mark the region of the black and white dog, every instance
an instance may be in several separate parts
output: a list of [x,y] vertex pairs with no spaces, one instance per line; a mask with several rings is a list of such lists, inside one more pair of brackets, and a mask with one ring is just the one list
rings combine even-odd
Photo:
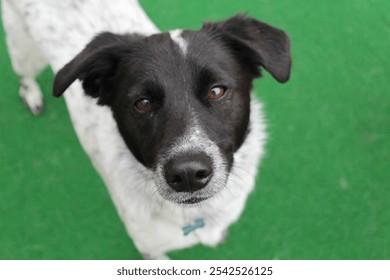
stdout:
[[49,64],[56,73],[53,90],[54,96],[64,95],[79,140],[106,184],[122,220],[140,252],[147,258],[166,258],[166,252],[200,243],[213,246],[224,239],[228,226],[237,220],[254,185],[259,162],[263,154],[266,135],[261,106],[251,95],[252,81],[261,75],[259,67],[264,67],[278,82],[286,82],[289,78],[291,63],[288,37],[284,32],[254,19],[239,15],[220,22],[205,24],[199,31],[179,30],[160,34],[135,0],[62,0],[2,0],[2,12],[9,50],[14,70],[20,77],[20,95],[35,115],[43,108],[41,92],[34,79],[38,72]]

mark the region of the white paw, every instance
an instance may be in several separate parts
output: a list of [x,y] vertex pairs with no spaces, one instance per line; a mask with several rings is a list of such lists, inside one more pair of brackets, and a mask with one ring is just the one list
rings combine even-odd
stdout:
[[219,241],[218,240],[218,244],[223,244],[227,242],[228,236],[228,229],[225,229],[224,232],[223,230]]
[[143,258],[146,260],[169,260],[169,257],[167,255],[163,254],[146,253],[142,253]]
[[208,232],[207,236],[203,236],[201,239],[201,243],[207,246],[214,247],[215,247],[218,245],[225,243],[228,237],[228,230],[227,228],[222,230],[220,229]]
[[43,97],[40,89],[39,86],[34,79],[28,78],[24,78],[20,79],[20,85],[19,94],[24,103],[28,108],[34,115],[38,115],[42,113],[44,108],[43,103]]

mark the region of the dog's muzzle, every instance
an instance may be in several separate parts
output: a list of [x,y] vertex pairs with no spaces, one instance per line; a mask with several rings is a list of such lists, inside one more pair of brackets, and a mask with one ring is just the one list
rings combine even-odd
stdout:
[[226,185],[228,175],[227,164],[225,159],[219,148],[214,141],[211,141],[198,125],[193,125],[191,129],[172,144],[171,147],[162,152],[157,158],[156,175],[156,185],[158,193],[166,200],[178,204],[198,204],[213,197],[217,193]]

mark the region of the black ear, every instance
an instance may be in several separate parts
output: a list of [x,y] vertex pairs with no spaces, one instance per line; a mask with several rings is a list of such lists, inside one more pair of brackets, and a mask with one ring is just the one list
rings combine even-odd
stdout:
[[246,17],[245,15],[238,15],[224,21],[215,23],[208,23],[203,26],[203,30],[210,32],[214,35],[221,37],[222,39],[240,60],[244,67],[256,77],[260,75],[259,66],[263,66],[267,71],[271,73],[274,78],[280,82],[285,82],[289,80],[291,66],[290,43],[288,36],[285,32],[260,21]]
[[109,104],[113,97],[112,91],[113,87],[114,79],[119,61],[130,52],[130,43],[141,36],[135,35],[117,35],[110,33],[102,33],[97,36],[86,46],[84,50],[80,53],[71,61],[62,68],[56,75],[53,86],[53,95],[57,97],[61,96],[68,87],[77,79],[81,79],[85,93],[93,97],[98,98],[98,104],[103,105]]

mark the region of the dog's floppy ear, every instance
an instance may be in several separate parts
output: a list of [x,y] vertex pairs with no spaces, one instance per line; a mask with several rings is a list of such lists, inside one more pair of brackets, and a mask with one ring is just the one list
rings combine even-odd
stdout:
[[72,60],[61,69],[56,75],[53,86],[53,95],[57,97],[61,96],[64,92],[76,79],[80,79],[86,94],[93,97],[98,98],[98,104],[103,105],[111,104],[112,96],[113,82],[118,64],[121,58],[130,52],[130,47],[131,42],[141,37],[137,35],[117,35],[106,32],[97,36]]
[[260,75],[259,66],[263,66],[276,80],[283,83],[289,80],[291,65],[290,46],[290,42],[287,34],[283,31],[267,24],[243,15],[237,15],[224,21],[215,23],[207,23],[203,26],[203,30],[210,32],[214,35],[220,37],[234,53],[247,70],[256,77]]

